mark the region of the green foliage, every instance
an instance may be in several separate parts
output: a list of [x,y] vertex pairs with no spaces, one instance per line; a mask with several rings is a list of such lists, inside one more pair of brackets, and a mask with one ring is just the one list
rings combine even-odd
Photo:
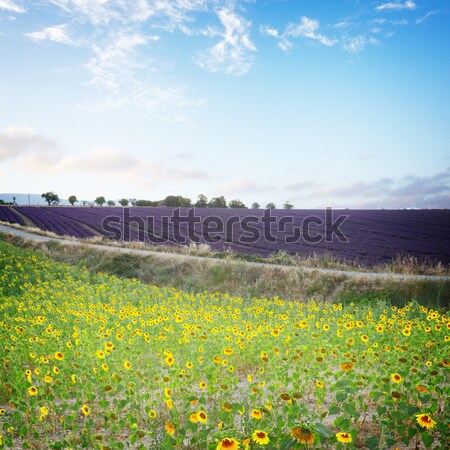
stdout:
[[68,200],[71,205],[74,206],[74,204],[78,202],[77,197],[74,195],[70,195],[72,196],[69,196]]
[[271,202],[266,205],[266,209],[275,209],[276,207],[275,203]]
[[41,195],[41,197],[45,199],[49,206],[52,205],[58,205],[60,200],[58,195],[56,193],[52,192],[46,192]]
[[230,209],[231,208],[246,208],[245,204],[240,200],[238,199],[234,199],[236,200],[231,200],[228,205]]
[[94,202],[98,205],[101,206],[103,206],[106,202],[106,200],[104,196],[100,196],[96,198]]
[[202,194],[201,193],[198,197],[198,199],[194,206],[197,207],[201,208],[205,208],[208,207],[208,201],[207,197]]
[[227,203],[223,195],[219,197],[215,197],[210,200],[208,204],[208,207],[211,208],[227,208]]
[[128,206],[129,202],[129,200],[125,198],[123,198],[119,200],[119,204],[123,207],[124,207]]
[[172,195],[170,195],[165,198],[164,202],[164,206],[169,207],[191,207],[192,203],[190,199],[188,198],[183,197],[179,195],[178,196]]

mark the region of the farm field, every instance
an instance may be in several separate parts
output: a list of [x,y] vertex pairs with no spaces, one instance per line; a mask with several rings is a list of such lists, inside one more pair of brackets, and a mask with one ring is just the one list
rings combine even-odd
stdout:
[[[0,221],[24,225],[26,220],[27,224],[58,234],[84,238],[101,236],[120,241],[140,241],[153,245],[164,244],[178,246],[192,242],[207,243],[213,250],[222,251],[228,249],[243,254],[252,254],[267,257],[282,251],[293,255],[310,256],[314,254],[328,254],[341,261],[356,262],[370,266],[389,263],[398,256],[412,256],[422,260],[429,260],[446,265],[450,263],[450,210],[333,210],[334,220],[341,215],[349,216],[338,226],[347,240],[341,240],[335,236],[326,240],[326,212],[322,210],[272,210],[271,215],[275,222],[271,224],[263,221],[265,210],[196,208],[193,212],[199,223],[184,221],[173,223],[174,216],[178,213],[182,217],[188,217],[189,209],[157,208],[59,207],[2,207],[0,209]],[[207,222],[212,218],[222,224],[222,228],[207,239],[206,234]],[[308,233],[308,221],[312,216],[317,222],[311,234],[320,238],[309,242],[302,237]],[[244,219],[253,218],[252,231],[245,231]],[[124,214],[132,215],[129,219],[124,219]],[[300,238],[295,234],[295,230],[301,233]],[[110,220],[106,226],[104,220]],[[129,222],[129,227],[123,225]]]
[[83,448],[112,449],[259,449],[344,448],[393,449],[450,448],[449,360],[450,323],[447,311],[430,309],[411,303],[400,309],[381,302],[369,305],[288,301],[278,298],[242,298],[216,293],[192,293],[146,285],[57,263],[39,254],[0,242],[0,356],[2,361],[0,387],[0,447],[43,449]]

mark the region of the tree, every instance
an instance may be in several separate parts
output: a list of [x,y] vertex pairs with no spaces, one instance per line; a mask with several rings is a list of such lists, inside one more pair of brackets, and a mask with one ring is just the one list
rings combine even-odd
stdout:
[[136,201],[138,201],[134,198],[130,198],[129,201],[133,207],[136,206]]
[[49,206],[52,205],[58,205],[60,200],[59,201],[59,197],[56,193],[52,192],[42,193],[41,197],[45,199]]
[[165,198],[164,202],[164,206],[169,207],[188,207],[192,206],[192,204],[191,199],[178,195],[179,196],[171,195],[170,195]]
[[268,209],[275,209],[276,207],[276,205],[272,202],[271,202],[267,204],[266,207]]
[[115,206],[115,202],[111,200],[108,200],[107,203],[107,205],[111,207]]
[[124,198],[123,198],[119,200],[119,204],[123,207],[124,207],[128,206],[129,202],[129,200]]
[[235,200],[230,201],[228,205],[230,209],[231,208],[246,208],[245,204],[241,201],[239,199],[235,199]]
[[96,198],[94,202],[98,205],[101,206],[106,203],[106,200],[104,196],[100,196]]
[[70,195],[72,196],[69,196],[68,200],[71,205],[74,206],[74,204],[78,202],[77,197],[74,195]]
[[260,204],[256,202],[254,202],[251,207],[253,208],[251,209],[258,209],[260,208]]
[[292,209],[293,207],[293,205],[288,201],[286,201],[283,206],[284,209]]
[[142,200],[137,200],[135,206],[140,207],[157,207],[158,205],[158,201]]
[[216,197],[212,198],[208,204],[208,207],[211,208],[227,208],[227,203],[223,195],[220,197]]
[[198,199],[194,206],[197,207],[201,208],[205,208],[208,207],[208,201],[206,196],[202,194],[201,193],[198,197]]

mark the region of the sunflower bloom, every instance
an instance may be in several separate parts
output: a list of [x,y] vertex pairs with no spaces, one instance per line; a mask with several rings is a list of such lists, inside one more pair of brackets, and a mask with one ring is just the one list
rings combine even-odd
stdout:
[[61,361],[64,360],[64,356],[62,352],[57,352],[56,351],[55,356],[56,359]]
[[251,412],[251,417],[258,420],[262,418],[262,413],[261,411],[257,409],[253,409]]
[[216,448],[216,450],[236,450],[240,448],[238,441],[233,438],[230,438],[226,437],[228,438],[223,438],[219,443]]
[[270,440],[267,433],[265,431],[259,430],[255,430],[252,434],[252,439],[256,444],[261,445],[267,445],[270,441]]
[[31,386],[28,388],[28,392],[30,396],[36,396],[38,392],[38,390],[35,386]]
[[205,411],[199,410],[201,411],[198,411],[196,415],[197,415],[198,421],[202,423],[206,423],[208,419]]
[[165,425],[165,430],[168,435],[173,436],[175,432],[176,429],[174,424],[170,422],[166,422]]
[[309,444],[307,445],[313,444],[314,440],[314,435],[308,430],[304,429],[300,427],[296,427],[294,428],[293,428],[290,434],[293,438],[297,439],[297,442],[303,444]]
[[82,413],[86,416],[90,415],[90,409],[87,405],[83,405],[81,408]]
[[431,417],[429,414],[417,414],[416,417],[417,423],[422,427],[428,429],[430,429],[434,427],[436,423]]
[[124,367],[126,370],[130,370],[131,369],[131,365],[130,361],[126,360],[124,363]]
[[199,420],[197,414],[198,413],[192,413],[189,418],[190,422],[195,423],[197,423]]
[[403,380],[401,376],[399,374],[395,373],[391,375],[391,380],[396,383],[401,383]]
[[336,435],[337,441],[345,444],[353,442],[352,441],[352,436],[347,432],[340,432],[336,433]]
[[352,362],[348,362],[340,364],[340,369],[345,372],[347,372],[353,369],[354,366]]

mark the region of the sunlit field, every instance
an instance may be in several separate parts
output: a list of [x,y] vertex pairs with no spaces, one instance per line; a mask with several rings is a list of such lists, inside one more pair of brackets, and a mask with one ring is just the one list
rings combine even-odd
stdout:
[[0,354],[1,362],[0,407],[0,448],[61,449],[235,449],[352,448],[450,448],[449,413],[450,321],[443,311],[428,310],[412,302],[401,309],[381,303],[370,305],[318,304],[312,298],[308,303],[272,298],[233,298],[225,294],[203,292],[195,294],[145,285],[133,280],[123,280],[70,267],[0,242]]

